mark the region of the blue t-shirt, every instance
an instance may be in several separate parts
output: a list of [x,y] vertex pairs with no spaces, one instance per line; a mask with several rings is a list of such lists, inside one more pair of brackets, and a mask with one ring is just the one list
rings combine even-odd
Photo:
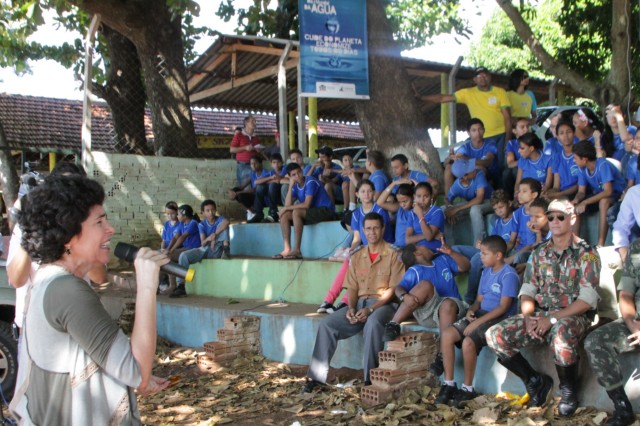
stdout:
[[517,139],[512,139],[507,142],[505,149],[506,153],[510,152],[514,154],[516,160],[520,160],[519,147],[519,143]]
[[488,168],[488,171],[492,173],[497,172],[499,167],[497,158],[498,151],[497,147],[495,143],[491,141],[484,141],[482,146],[479,148],[475,148],[470,140],[462,145],[457,149],[456,153],[461,154],[469,158],[473,158],[477,160],[485,160],[489,154],[495,155],[491,164]]
[[510,236],[511,232],[514,232],[514,222],[513,214],[506,222],[502,219],[498,217],[495,219],[491,233],[491,235],[499,236],[503,238],[507,244],[510,240]]
[[536,239],[536,235],[528,228],[527,224],[530,220],[530,215],[524,211],[526,207],[522,206],[513,213],[514,228],[513,226],[512,232],[516,232],[519,239],[519,243],[516,248],[516,251],[528,245],[535,243]]
[[[335,176],[339,175],[341,170],[342,170],[342,167],[335,163],[332,163],[331,168],[331,170],[335,170],[336,171],[331,173],[330,178],[334,178]],[[321,178],[320,177],[324,171],[324,167],[323,166],[319,167],[316,167],[311,175],[317,179]]]
[[527,178],[532,178],[539,181],[544,185],[546,183],[547,173],[548,170],[551,166],[552,157],[543,153],[541,153],[540,157],[534,161],[529,158],[520,158],[518,161],[518,168],[522,170],[522,179]]
[[478,189],[483,188],[485,189],[483,201],[490,198],[493,191],[492,187],[489,184],[483,171],[477,170],[476,177],[469,182],[469,185],[465,187],[461,183],[458,177],[450,188],[448,195],[448,199],[452,201],[457,197],[459,197],[469,201],[475,198]]
[[370,175],[369,179],[374,185],[374,192],[380,192],[384,191],[387,186],[389,185],[389,181],[387,177],[382,170],[376,170]]
[[272,176],[275,174],[272,170],[266,170],[264,169],[257,173],[254,171],[251,172],[250,177],[251,183],[251,187],[254,188],[256,187],[256,180]]
[[170,220],[169,220],[164,223],[162,234],[162,239],[165,243],[165,247],[169,246],[171,241],[175,235],[179,235],[179,231],[181,223],[178,220],[173,226]]
[[226,219],[222,216],[216,216],[213,224],[210,224],[206,218],[198,224],[199,233],[205,235],[205,238],[216,232],[221,223]]
[[[544,148],[544,154],[554,156],[559,153],[563,152],[563,147],[557,138],[553,137],[546,141]],[[577,136],[574,136],[573,144],[575,144],[580,141]]]
[[[624,145],[625,145],[621,138],[620,134],[614,134],[613,139],[615,149],[612,157],[618,160],[621,160],[625,153]],[[635,137],[637,132],[637,128],[630,124],[627,128],[628,133]]]
[[198,222],[194,219],[193,219],[187,223],[182,223],[179,231],[179,235],[183,235],[184,233],[188,233],[188,237],[182,242],[182,247],[189,249],[201,247],[201,242],[199,232]]
[[412,226],[412,215],[411,217],[412,210],[406,210],[400,207],[397,212],[395,217],[396,221],[395,226],[395,240],[394,244],[399,247],[406,247],[406,230],[408,226]]
[[296,182],[292,189],[292,201],[298,200],[303,203],[308,195],[313,197],[310,207],[326,207],[333,210],[335,208],[325,189],[323,184],[317,179],[311,176],[306,176],[304,184],[301,188]]
[[421,281],[428,280],[433,284],[437,294],[441,297],[451,297],[461,299],[454,277],[458,272],[458,266],[454,259],[450,256],[442,253],[433,258],[430,266],[419,264],[414,265],[407,270],[404,275],[398,286],[400,286],[408,292]]
[[611,182],[613,187],[613,196],[615,196],[622,193],[626,186],[625,181],[621,174],[614,165],[604,158],[597,158],[593,173],[590,173],[587,167],[581,168],[578,181],[578,185],[587,187],[591,189],[591,194],[594,195],[603,191],[605,182]]
[[514,268],[505,264],[498,272],[494,273],[492,268],[484,268],[480,281],[478,293],[484,297],[479,308],[488,312],[497,308],[500,304],[501,297],[510,297],[514,299],[510,307],[503,317],[508,317],[517,313],[517,305],[516,299],[518,295],[520,284],[519,278]]
[[[368,243],[367,239],[363,230],[364,222],[364,217],[366,214],[362,206],[353,211],[351,222],[351,227],[353,231],[359,231],[362,245],[367,245]],[[393,229],[388,212],[376,204],[374,204],[370,212],[378,213],[382,216],[385,228],[383,238],[386,242],[393,244],[394,242],[394,234]]]
[[[428,178],[429,178],[428,175],[422,172],[413,170],[411,170],[410,169],[408,178],[419,183],[422,182],[427,182]],[[401,179],[400,175],[395,177],[393,177],[392,181],[396,181]],[[392,191],[394,195],[397,191],[399,186],[395,186]]]
[[[443,233],[444,229],[445,218],[444,213],[439,206],[433,206],[424,214],[424,219],[427,224],[435,226]],[[414,211],[411,211],[411,221],[413,230],[415,235],[423,235],[419,220],[422,219],[416,215]],[[430,241],[424,240],[420,240],[417,245],[425,246],[435,251],[442,245],[440,239],[441,238],[435,238]]]
[[625,175],[625,180],[633,180],[635,185],[640,183],[640,174],[637,167],[638,155],[634,154],[630,156],[627,165]]
[[568,156],[562,151],[561,151],[555,155],[552,164],[552,172],[559,175],[560,187],[560,192],[578,184],[578,179],[580,172],[579,168],[575,163],[573,153]]

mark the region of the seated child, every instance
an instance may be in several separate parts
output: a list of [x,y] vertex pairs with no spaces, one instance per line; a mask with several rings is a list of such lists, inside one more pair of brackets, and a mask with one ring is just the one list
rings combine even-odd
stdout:
[[532,178],[538,181],[542,184],[542,191],[540,195],[552,187],[553,179],[551,165],[552,157],[544,154],[542,141],[533,133],[526,133],[518,138],[520,158],[518,161],[518,169],[514,188],[515,192],[524,178]]
[[522,277],[529,257],[533,248],[539,244],[548,240],[551,236],[546,212],[549,202],[546,198],[539,197],[533,200],[529,205],[529,219],[525,228],[519,230],[518,236],[524,235],[527,241],[531,241],[528,246],[522,247],[519,253],[506,259],[505,262],[510,263]]
[[[394,340],[401,334],[400,323],[408,319],[413,315],[420,325],[427,327],[431,326],[433,321],[439,328],[441,333],[451,324],[464,316],[467,306],[461,299],[454,276],[469,270],[469,261],[463,256],[453,251],[443,240],[437,254],[427,247],[410,244],[402,250],[402,260],[407,271],[395,289],[395,294],[400,303],[399,307],[391,321],[386,324],[383,338],[384,342]],[[442,357],[439,352],[430,369],[437,377],[443,373]]]
[[[193,211],[191,206],[184,204],[179,207],[177,217],[179,222],[179,226],[167,249],[167,254],[173,262],[179,261],[180,254],[187,250],[197,248],[201,246],[198,224],[200,219]],[[169,287],[166,292],[172,297],[182,297],[186,296],[186,290],[182,279],[182,283],[177,285],[175,276],[170,274],[169,277]]]
[[502,188],[506,190],[510,196],[513,196],[518,167],[518,162],[521,157],[519,151],[519,145],[518,138],[523,135],[530,132],[530,122],[528,117],[520,117],[515,120],[513,131],[514,138],[508,141],[505,146],[506,158],[505,156],[506,165],[503,171],[502,178]]
[[521,206],[513,213],[513,226],[508,245],[508,250],[512,254],[504,261],[508,264],[518,264],[526,262],[533,246],[536,242],[536,235],[530,227],[530,206],[533,201],[540,197],[542,188],[541,183],[533,178],[524,178],[518,188],[517,195],[518,201]]
[[[497,217],[495,218],[490,235],[500,236],[507,244],[510,240],[513,220],[513,212],[511,206],[511,201],[505,190],[497,190],[491,196],[490,203]],[[453,246],[452,249],[470,259],[470,267],[467,284],[467,292],[464,297],[466,303],[471,304],[474,302],[477,295],[483,266],[482,265],[480,253],[480,247],[481,240],[476,240],[476,246]]]
[[[449,224],[455,224],[462,215],[468,214],[470,218],[474,240],[475,241],[481,240],[485,232],[484,215],[491,211],[491,207],[488,201],[493,191],[492,187],[489,184],[483,171],[475,168],[475,159],[467,160],[456,160],[451,168],[453,174],[457,178],[450,188],[447,197],[447,205],[444,211],[447,220]],[[452,203],[457,198],[461,198],[467,202],[454,205]]]
[[263,157],[257,153],[250,159],[251,172],[250,177],[239,187],[232,188],[228,193],[229,199],[238,201],[247,211],[247,223],[260,223],[264,220],[263,210],[265,203],[264,197],[260,197],[256,196],[256,188],[259,183],[263,183],[271,176],[270,172],[264,169],[262,163]]
[[[391,214],[395,213],[395,240],[394,245],[401,248],[406,247],[406,231],[413,223],[411,215],[413,204],[414,185],[409,179],[402,179],[400,180],[394,180],[381,194],[377,200],[377,204]],[[395,192],[395,201],[392,200],[389,194]]]
[[342,168],[337,164],[333,163],[333,149],[328,146],[324,146],[314,151],[319,155],[319,159],[315,162],[314,162],[306,173],[308,176],[312,176],[322,183],[330,199],[333,204],[343,202],[343,198],[341,186],[341,172]]
[[557,140],[561,147],[559,151],[555,153],[552,162],[553,184],[552,188],[547,192],[548,198],[567,198],[575,196],[578,190],[578,183],[579,169],[575,163],[574,159],[573,148],[575,137],[575,128],[572,122],[568,121],[558,121],[556,128]]
[[[167,220],[164,224],[161,236],[161,241],[160,252],[164,253],[169,246],[174,236],[177,234],[178,230],[179,222],[177,218],[178,211],[178,207],[177,203],[173,201],[168,201],[165,206],[165,216]],[[164,291],[168,285],[168,274],[161,274],[161,288],[160,290]]]
[[200,262],[203,259],[230,259],[229,222],[225,217],[216,215],[217,211],[216,203],[212,199],[207,199],[201,203],[201,212],[205,218],[198,225],[201,244],[199,248],[189,250],[181,253],[179,257],[179,264],[187,269],[192,264]]
[[[578,182],[578,191],[572,202],[574,204],[577,217],[575,227],[576,231],[580,229],[581,215],[586,212],[599,210],[599,219],[598,246],[604,246],[608,230],[608,211],[619,199],[626,186],[621,173],[611,162],[604,158],[597,158],[595,146],[589,141],[582,140],[573,146],[574,160],[580,171]],[[615,216],[609,219],[612,225],[615,221]],[[590,189],[590,196],[587,195],[587,189]],[[619,207],[612,209],[617,212]]]
[[352,188],[351,181],[349,175],[352,171],[353,167],[353,157],[349,152],[345,152],[342,156],[341,161],[342,166],[341,177],[341,188],[342,192],[343,202],[345,209],[352,211],[356,209],[356,205],[355,188],[351,189]]
[[[269,176],[264,175],[260,178],[256,180],[256,197],[263,202],[266,200],[269,211],[268,215],[265,219],[266,222],[273,223],[279,221],[278,210],[278,206],[283,204],[283,200],[281,196],[282,188],[282,183],[286,174],[283,168],[283,161],[282,156],[278,153],[274,153],[270,159],[272,170],[265,173]],[[263,207],[261,203],[257,208]]]
[[440,234],[444,234],[444,225],[445,217],[441,208],[432,204],[433,202],[433,191],[431,185],[426,182],[422,182],[415,186],[414,195],[414,206],[411,215],[412,225],[407,227],[405,240],[406,244],[415,244],[428,247],[432,250],[437,250],[441,244]]
[[[444,366],[444,382],[436,399],[436,404],[448,404],[451,399],[455,407],[460,408],[460,403],[477,397],[473,384],[478,354],[486,344],[485,333],[491,326],[516,313],[517,307],[517,299],[520,283],[516,271],[510,266],[504,263],[507,246],[504,240],[498,236],[490,236],[482,240],[480,247],[482,262],[485,267],[476,299],[467,311],[465,318],[459,320],[444,330],[440,337],[440,350],[442,354]],[[455,346],[461,344],[464,363],[464,379],[462,387],[458,390],[454,380]]]

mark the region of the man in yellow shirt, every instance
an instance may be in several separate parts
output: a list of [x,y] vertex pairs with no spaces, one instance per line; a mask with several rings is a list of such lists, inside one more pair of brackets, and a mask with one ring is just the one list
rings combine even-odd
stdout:
[[424,101],[441,103],[450,102],[466,104],[472,118],[479,118],[484,124],[485,130],[484,141],[495,142],[498,149],[499,167],[504,168],[505,148],[505,140],[510,139],[512,130],[510,109],[511,105],[505,90],[491,85],[491,76],[488,70],[482,66],[475,69],[475,76],[473,80],[476,86],[458,90],[452,95],[438,94],[421,97]]

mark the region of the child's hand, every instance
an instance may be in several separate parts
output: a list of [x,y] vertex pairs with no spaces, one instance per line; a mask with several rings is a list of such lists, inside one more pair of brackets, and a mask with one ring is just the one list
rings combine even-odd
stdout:
[[473,322],[476,319],[475,312],[470,309],[468,311],[467,309],[466,317],[469,322]]
[[475,248],[479,250],[480,250],[481,244],[481,240],[477,240],[475,244]]
[[449,255],[452,253],[452,249],[451,248],[445,241],[444,235],[441,234],[440,236],[441,246],[437,250],[445,254]]
[[418,204],[414,203],[413,210],[414,212],[419,218],[423,218],[425,212],[424,211]]
[[584,213],[585,210],[587,205],[583,202],[579,202],[575,207],[575,213],[579,215],[580,214]]

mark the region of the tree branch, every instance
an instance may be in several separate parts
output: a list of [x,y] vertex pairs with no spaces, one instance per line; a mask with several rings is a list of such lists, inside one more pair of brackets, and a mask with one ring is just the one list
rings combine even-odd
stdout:
[[579,92],[602,103],[602,85],[591,81],[587,80],[579,74],[571,70],[565,65],[554,58],[547,52],[534,35],[529,25],[522,17],[520,13],[513,5],[511,0],[496,0],[497,3],[506,14],[512,22],[519,36],[529,48],[533,54],[540,62],[546,73],[557,77]]

